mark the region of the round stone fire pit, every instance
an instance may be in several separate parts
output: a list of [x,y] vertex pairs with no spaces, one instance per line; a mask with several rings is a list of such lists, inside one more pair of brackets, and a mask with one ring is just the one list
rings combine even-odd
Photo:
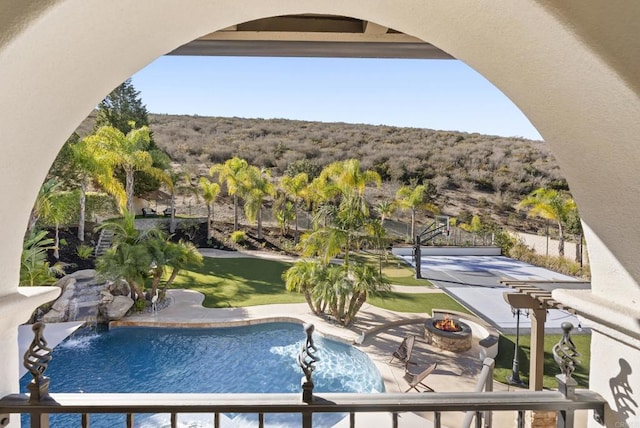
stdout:
[[[472,345],[472,331],[470,326],[458,320],[448,319],[446,323],[447,327],[440,327],[439,324],[443,324],[443,319],[429,318],[425,322],[425,339],[433,345],[443,350],[454,352],[463,352],[469,350]],[[451,328],[450,332],[441,328]]]

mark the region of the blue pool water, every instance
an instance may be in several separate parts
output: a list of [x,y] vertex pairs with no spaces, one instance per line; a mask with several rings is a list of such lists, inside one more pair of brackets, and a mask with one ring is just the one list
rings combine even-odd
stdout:
[[[127,327],[101,331],[81,329],[53,350],[53,358],[46,373],[51,379],[50,392],[82,392],[91,393],[114,392],[127,393],[138,392],[213,393],[226,392],[239,393],[300,392],[300,381],[303,374],[295,361],[305,336],[301,325],[289,323],[271,323],[252,326],[215,329],[176,329]],[[319,360],[313,375],[316,392],[382,392],[384,388],[382,380],[371,360],[364,354],[353,347],[314,335]],[[91,427],[123,426],[124,415],[91,415]],[[136,426],[145,427],[168,426],[168,416],[136,415]],[[299,426],[299,417],[289,418],[285,415],[266,415],[267,426]],[[60,415],[51,417],[53,427],[79,426],[79,416]],[[182,427],[211,427],[196,415],[184,415],[181,420]],[[232,422],[222,426],[255,426],[255,420],[248,422],[246,416],[240,415]],[[319,415],[326,419],[317,423],[329,427],[340,418],[335,415]],[[22,378],[21,387],[24,392],[31,376],[27,375]]]

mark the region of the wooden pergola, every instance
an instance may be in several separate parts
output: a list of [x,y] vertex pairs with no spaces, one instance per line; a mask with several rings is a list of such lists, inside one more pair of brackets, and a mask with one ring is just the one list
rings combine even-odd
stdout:
[[515,309],[529,309],[531,316],[531,359],[529,381],[529,389],[539,391],[543,389],[544,355],[544,339],[545,331],[544,326],[548,309],[560,309],[575,314],[573,309],[555,300],[552,296],[552,291],[556,289],[563,289],[582,290],[591,288],[591,282],[574,281],[566,282],[535,280],[521,280],[501,279],[500,283],[516,291],[515,293],[504,293],[504,299]]

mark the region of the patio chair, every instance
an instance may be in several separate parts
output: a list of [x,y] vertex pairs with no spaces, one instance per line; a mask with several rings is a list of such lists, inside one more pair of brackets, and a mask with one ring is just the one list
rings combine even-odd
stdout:
[[411,373],[408,371],[405,372],[405,380],[407,380],[409,387],[405,392],[409,392],[411,389],[415,389],[417,392],[421,392],[418,388],[419,385],[427,389],[422,392],[434,392],[434,390],[422,381],[433,372],[437,368],[437,363],[434,363],[423,371],[419,373],[415,374]]
[[147,217],[148,216],[152,216],[156,215],[156,210],[151,208],[145,208],[147,207],[143,208],[142,207],[142,212],[143,216]]
[[393,352],[391,360],[388,362],[391,363],[395,359],[404,362],[405,366],[409,364],[416,364],[410,361],[415,340],[415,336],[409,335],[404,338],[397,350]]

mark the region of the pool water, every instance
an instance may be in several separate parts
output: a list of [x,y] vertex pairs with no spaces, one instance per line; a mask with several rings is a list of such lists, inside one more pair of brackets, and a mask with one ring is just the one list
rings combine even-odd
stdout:
[[[296,359],[306,335],[301,325],[290,323],[270,323],[252,326],[214,329],[192,328],[187,329],[126,327],[109,330],[81,329],[56,347],[46,374],[51,378],[50,392],[123,393],[163,392],[184,393],[299,393],[302,374]],[[313,375],[316,392],[354,392],[369,393],[382,392],[384,388],[381,377],[371,360],[363,353],[351,346],[313,335],[319,359]],[[91,427],[123,426],[124,415],[91,415]],[[267,426],[299,426],[299,415],[266,415]],[[136,415],[136,426],[145,427],[168,426],[168,416]],[[51,427],[79,426],[79,415],[51,415]],[[181,426],[196,427],[212,426],[202,421],[202,415],[185,415],[181,417]],[[223,426],[251,426],[251,416],[240,415]],[[320,426],[330,426],[339,420],[339,415],[318,415],[326,421],[314,420]],[[24,392],[30,378],[28,374],[22,378],[21,387]]]

